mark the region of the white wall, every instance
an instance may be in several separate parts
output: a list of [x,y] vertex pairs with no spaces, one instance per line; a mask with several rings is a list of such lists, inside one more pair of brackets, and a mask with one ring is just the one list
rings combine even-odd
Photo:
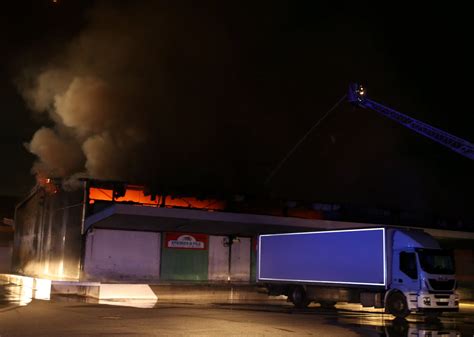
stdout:
[[238,237],[238,242],[234,242],[232,246],[232,254],[231,273],[231,277],[232,281],[250,281],[250,269],[251,261],[250,257],[251,251],[251,238]]
[[160,233],[151,232],[129,231],[101,229],[96,229],[88,233],[86,244],[84,270],[88,279],[93,280],[141,280],[152,279],[156,280],[159,278],[161,237]]
[[[227,240],[227,236],[209,236],[209,269],[208,279],[214,281],[227,281],[229,276],[228,270],[229,256],[229,247],[224,245]],[[251,262],[250,258],[251,240],[250,238],[239,237],[232,245],[232,254],[231,273],[230,277],[231,281],[250,281],[250,268]]]
[[228,266],[229,248],[223,244],[227,237],[223,236],[209,236],[209,248],[208,271],[208,279],[214,281],[228,281]]

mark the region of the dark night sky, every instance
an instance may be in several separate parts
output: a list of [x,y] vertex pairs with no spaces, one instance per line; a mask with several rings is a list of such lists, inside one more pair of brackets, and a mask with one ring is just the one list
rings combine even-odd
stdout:
[[[343,95],[350,81],[365,83],[371,98],[469,141],[474,142],[472,104],[472,41],[467,8],[446,6],[432,2],[430,6],[358,2],[275,1],[259,3],[210,1],[169,3],[164,2],[124,1],[118,6],[116,1],[62,0],[56,4],[47,0],[10,1],[3,4],[0,23],[2,46],[0,69],[2,181],[0,195],[24,195],[35,183],[30,171],[35,158],[25,147],[40,126],[53,124],[43,115],[32,114],[13,82],[26,69],[44,67],[57,60],[63,49],[93,22],[100,26],[102,18],[97,13],[97,6],[125,12],[129,3],[138,3],[145,18],[128,18],[125,14],[120,21],[103,18],[104,30],[124,32],[137,39],[135,22],[143,22],[148,37],[135,43],[150,44],[150,35],[168,41],[155,48],[144,46],[136,55],[130,50],[124,66],[139,70],[137,89],[149,88],[150,78],[147,69],[140,69],[141,61],[149,67],[155,51],[158,55],[156,65],[149,73],[158,75],[164,94],[156,94],[164,103],[154,110],[156,139],[145,152],[149,159],[151,171],[159,167],[155,178],[174,184],[206,185],[216,189],[250,192],[260,191],[266,176],[316,120]],[[318,128],[281,169],[266,188],[272,195],[325,202],[342,202],[391,208],[414,209],[471,219],[474,163],[372,112],[359,109],[343,104]],[[150,52],[143,61],[143,50]],[[96,58],[106,57],[97,52]]]

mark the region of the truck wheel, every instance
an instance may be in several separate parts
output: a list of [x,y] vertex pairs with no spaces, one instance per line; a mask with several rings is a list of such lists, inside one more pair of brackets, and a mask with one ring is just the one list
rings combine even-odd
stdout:
[[398,318],[404,318],[409,315],[410,311],[409,312],[408,307],[405,296],[401,293],[399,292],[395,292],[391,294],[390,294],[388,298],[387,299],[386,308],[388,312]]
[[301,286],[297,286],[293,288],[291,295],[291,299],[296,308],[305,308],[309,305],[311,301],[307,298],[307,295],[305,289]]

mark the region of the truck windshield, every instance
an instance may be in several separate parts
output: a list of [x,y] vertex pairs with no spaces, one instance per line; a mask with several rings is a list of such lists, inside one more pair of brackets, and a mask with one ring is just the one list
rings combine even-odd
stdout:
[[451,252],[442,250],[426,249],[417,250],[421,267],[425,271],[431,274],[455,274],[454,260]]

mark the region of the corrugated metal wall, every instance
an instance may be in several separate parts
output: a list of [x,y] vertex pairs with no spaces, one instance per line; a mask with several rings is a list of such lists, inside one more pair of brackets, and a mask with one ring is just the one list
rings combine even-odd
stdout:
[[102,229],[95,229],[87,235],[84,267],[85,277],[92,280],[159,280],[160,262],[161,234],[153,232],[130,231]]
[[[230,247],[229,244],[229,237],[225,236],[210,236],[209,243],[209,280],[218,281],[238,281],[247,282],[250,280],[251,268],[251,239],[244,237],[235,237]],[[229,253],[231,257],[230,274],[229,273]]]
[[72,192],[57,191],[56,193],[49,193],[42,189],[38,189],[32,196],[18,207],[15,216],[15,228],[13,258],[12,266],[13,272],[30,276],[37,276],[55,279],[78,279],[80,274],[81,238],[82,209],[83,191],[79,190]]

